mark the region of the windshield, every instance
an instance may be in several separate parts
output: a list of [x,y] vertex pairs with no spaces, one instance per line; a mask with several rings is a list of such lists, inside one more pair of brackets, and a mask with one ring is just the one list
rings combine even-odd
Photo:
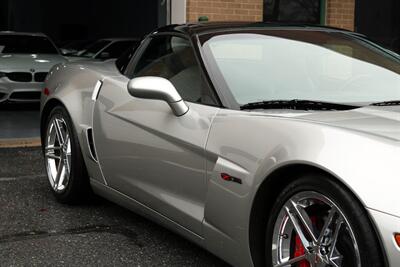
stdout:
[[398,55],[387,51],[372,43],[353,34],[334,31],[286,30],[273,30],[269,29],[219,34],[210,34],[201,37],[205,58],[218,86],[228,88],[236,102],[240,105],[257,101],[303,99],[336,103],[368,104],[374,102],[400,99],[400,67]]
[[58,54],[58,51],[48,38],[40,36],[35,36],[13,35],[0,35],[0,53],[7,54],[5,53],[20,54]]
[[97,41],[88,47],[84,53],[79,56],[90,58],[95,56],[96,54],[110,43],[111,43],[111,41],[105,40],[99,40]]

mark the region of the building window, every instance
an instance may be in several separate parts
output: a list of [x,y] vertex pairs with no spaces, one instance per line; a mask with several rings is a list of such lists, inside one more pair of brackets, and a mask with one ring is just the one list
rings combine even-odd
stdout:
[[264,0],[264,21],[268,22],[288,22],[299,23],[320,24],[324,24],[325,8],[325,0]]

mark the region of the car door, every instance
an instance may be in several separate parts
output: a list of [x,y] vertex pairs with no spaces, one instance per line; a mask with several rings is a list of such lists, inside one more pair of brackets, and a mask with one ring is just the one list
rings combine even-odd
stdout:
[[142,52],[134,56],[135,63],[130,74],[130,77],[157,76],[169,79],[189,106],[189,110],[184,116],[176,117],[166,102],[135,98],[128,93],[127,88],[128,78],[123,76],[106,78],[95,106],[93,131],[100,165],[109,186],[151,208],[197,234],[202,235],[202,221],[204,217],[204,204],[206,195],[205,160],[205,146],[212,121],[219,108],[213,104],[217,103],[215,96],[204,81],[189,40],[182,37],[170,35],[151,36],[145,48],[138,49]]

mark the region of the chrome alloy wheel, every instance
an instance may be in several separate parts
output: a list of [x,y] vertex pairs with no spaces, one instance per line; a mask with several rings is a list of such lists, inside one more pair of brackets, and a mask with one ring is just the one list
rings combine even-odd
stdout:
[[272,259],[274,267],[286,266],[307,267],[311,267],[330,266],[335,267],[350,266],[361,267],[360,252],[353,231],[344,214],[332,200],[319,193],[311,191],[304,191],[296,194],[289,198],[282,207],[275,223],[272,238]]
[[65,120],[61,116],[57,114],[51,120],[48,125],[47,134],[45,141],[45,159],[48,177],[51,186],[55,192],[60,193],[64,191],[67,188],[70,176],[71,164],[71,144],[70,135]]

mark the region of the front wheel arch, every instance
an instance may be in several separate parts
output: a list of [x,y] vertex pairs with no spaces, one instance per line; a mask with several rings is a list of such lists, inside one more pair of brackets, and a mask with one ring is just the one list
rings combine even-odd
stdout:
[[40,124],[40,128],[41,142],[43,143],[46,131],[46,122],[51,112],[55,107],[60,106],[66,109],[65,105],[59,100],[54,98],[48,101],[43,108],[41,113]]
[[[253,201],[249,221],[249,242],[251,255],[254,266],[267,266],[265,260],[265,239],[266,227],[268,219],[272,210],[273,203],[275,200],[285,187],[295,179],[293,172],[297,175],[312,174],[319,174],[322,176],[332,180],[340,185],[344,189],[363,207],[362,203],[358,197],[344,184],[336,177],[326,171],[311,165],[303,164],[293,164],[279,168],[267,176],[259,187]],[[385,266],[388,266],[387,256],[383,248],[383,244],[379,234],[367,211],[365,211],[375,233],[374,233],[380,245],[381,253],[383,256]]]

